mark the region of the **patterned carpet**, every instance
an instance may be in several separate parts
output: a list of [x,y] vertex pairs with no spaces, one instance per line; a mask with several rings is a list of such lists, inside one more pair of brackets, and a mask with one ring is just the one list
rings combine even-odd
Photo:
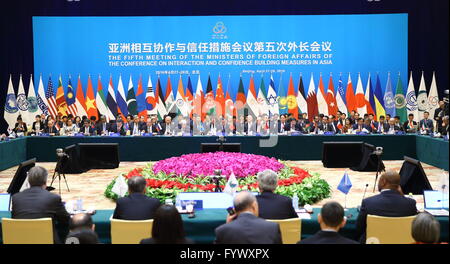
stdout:
[[[121,162],[119,168],[111,170],[91,170],[82,174],[68,174],[66,175],[70,190],[68,193],[64,180],[61,181],[62,200],[67,201],[76,199],[80,196],[83,200],[85,209],[112,209],[116,206],[114,202],[104,197],[103,193],[107,185],[120,173],[125,173],[136,167],[145,166],[146,162]],[[289,161],[290,165],[294,165],[305,169],[312,172],[318,172],[331,185],[333,193],[331,198],[320,202],[312,206],[319,206],[330,200],[334,200],[339,202],[344,206],[345,199],[345,195],[336,189],[346,169],[324,168],[321,161]],[[366,197],[376,194],[372,192],[375,176],[375,172],[356,172],[351,170],[347,170],[353,185],[346,200],[347,207],[355,207],[360,204],[366,184],[370,184],[367,189]],[[422,163],[425,172],[433,188],[436,189],[439,184],[439,180],[444,170]],[[0,172],[0,193],[6,192],[7,189],[17,168],[17,166]],[[399,171],[403,161],[384,161],[386,168]],[[38,163],[36,164],[49,170],[49,175],[48,184],[50,184],[51,178],[56,163]],[[423,203],[422,196],[415,196],[418,203]],[[52,186],[58,188],[58,180]],[[53,192],[58,193],[58,189]]]

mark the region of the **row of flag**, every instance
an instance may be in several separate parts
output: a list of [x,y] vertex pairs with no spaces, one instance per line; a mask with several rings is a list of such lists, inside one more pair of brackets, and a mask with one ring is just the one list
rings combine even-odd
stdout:
[[5,106],[4,118],[11,128],[20,114],[26,123],[32,123],[35,115],[43,113],[54,117],[71,114],[75,116],[94,116],[98,119],[100,115],[105,115],[109,121],[121,116],[124,121],[129,114],[147,117],[147,115],[156,114],[161,120],[167,113],[175,113],[191,117],[195,113],[204,119],[207,114],[218,115],[226,117],[236,115],[237,111],[246,107],[249,114],[256,116],[264,114],[270,115],[291,113],[296,117],[302,113],[306,113],[311,121],[317,114],[336,115],[337,111],[348,113],[355,111],[361,115],[373,113],[376,119],[383,115],[400,116],[401,121],[406,121],[408,114],[413,113],[417,122],[422,117],[421,112],[427,111],[431,112],[438,107],[438,96],[435,73],[427,95],[423,72],[417,97],[411,72],[407,90],[405,94],[399,74],[394,91],[392,83],[393,78],[389,72],[386,87],[383,94],[378,73],[374,78],[369,74],[365,89],[359,73],[355,92],[350,72],[345,85],[340,74],[337,89],[334,88],[333,77],[330,73],[326,93],[323,75],[320,74],[317,91],[313,73],[311,75],[307,91],[301,74],[296,89],[292,74],[290,75],[287,93],[280,80],[277,91],[272,74],[267,89],[262,77],[257,90],[255,80],[252,74],[246,93],[241,75],[236,97],[233,101],[230,95],[231,88],[230,77],[225,90],[219,74],[215,92],[209,75],[205,92],[199,74],[195,91],[189,75],[185,86],[180,74],[175,97],[170,76],[167,77],[167,84],[164,94],[159,76],[154,90],[151,76],[148,77],[147,86],[144,90],[142,75],[139,78],[136,92],[130,75],[127,89],[125,91],[121,75],[119,77],[117,90],[115,90],[111,75],[106,89],[102,86],[101,76],[97,77],[97,89],[95,94],[91,76],[88,77],[86,95],[84,93],[80,76],[78,76],[76,87],[72,87],[72,81],[70,76],[65,90],[60,75],[55,89],[50,75],[45,89],[41,75],[36,93],[31,75],[27,96],[20,74],[18,92],[16,97],[10,76]]

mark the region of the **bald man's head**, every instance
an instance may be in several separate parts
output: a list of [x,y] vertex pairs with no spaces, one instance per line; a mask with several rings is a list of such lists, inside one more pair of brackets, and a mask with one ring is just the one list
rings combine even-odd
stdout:
[[388,170],[382,174],[379,181],[378,186],[379,190],[386,189],[398,190],[398,189],[400,185],[400,177],[399,173],[393,170]]
[[92,218],[89,214],[81,213],[80,214],[76,214],[71,218],[69,227],[71,231],[73,231],[83,229],[90,229],[94,230],[95,224],[94,226]]
[[234,199],[234,206],[236,213],[240,213],[246,211],[250,211],[257,216],[258,216],[258,206],[256,198],[252,193],[246,191],[242,191],[237,194]]

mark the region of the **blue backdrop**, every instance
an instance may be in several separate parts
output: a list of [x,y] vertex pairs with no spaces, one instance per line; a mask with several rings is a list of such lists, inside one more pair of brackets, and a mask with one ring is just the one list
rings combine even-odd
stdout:
[[[340,72],[345,84],[350,71],[355,91],[359,71],[365,88],[368,75],[371,71],[373,86],[375,74],[379,72],[383,91],[386,85],[387,73],[391,72],[394,91],[398,73],[402,76],[403,88],[407,88],[408,52],[408,14],[366,14],[362,15],[300,15],[266,16],[198,16],[106,17],[33,17],[34,66],[36,90],[41,73],[45,88],[50,73],[56,88],[58,75],[62,73],[63,85],[67,86],[68,75],[72,73],[72,84],[76,90],[76,76],[81,75],[84,90],[86,90],[88,73],[92,76],[94,91],[97,87],[97,75],[102,75],[103,89],[107,89],[110,73],[116,90],[120,73],[126,91],[131,73],[136,90],[138,78],[142,75],[144,91],[150,74],[154,88],[159,73],[164,91],[169,73],[175,94],[180,73],[186,87],[188,74],[191,75],[194,93],[199,73],[205,91],[209,73],[215,91],[219,73],[225,90],[230,77],[232,99],[236,94],[241,74],[247,91],[250,75],[254,73],[256,89],[263,75],[267,89],[271,72],[278,90],[281,75],[282,84],[287,92],[289,74],[293,73],[295,89],[298,85],[299,76],[302,72],[306,93],[312,72],[317,87],[320,73],[322,73],[326,91],[331,71],[336,91]],[[135,63],[145,63],[145,66],[136,66]],[[218,56],[209,59],[208,55]]]

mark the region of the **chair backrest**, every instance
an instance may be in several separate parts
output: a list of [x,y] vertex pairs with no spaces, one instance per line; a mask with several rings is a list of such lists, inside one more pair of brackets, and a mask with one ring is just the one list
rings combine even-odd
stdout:
[[111,219],[111,244],[139,244],[142,239],[151,237],[153,223],[153,219],[149,220],[127,220]]
[[2,218],[2,222],[3,244],[52,244],[54,243],[52,218],[26,219],[20,219]]
[[366,242],[368,244],[410,244],[414,242],[411,234],[412,222],[416,216],[400,217],[386,217],[371,215],[367,215]]
[[268,221],[275,222],[279,224],[282,237],[282,240],[283,244],[295,244],[299,241],[301,240],[301,219],[299,218],[289,218],[291,219],[275,220],[266,220]]

